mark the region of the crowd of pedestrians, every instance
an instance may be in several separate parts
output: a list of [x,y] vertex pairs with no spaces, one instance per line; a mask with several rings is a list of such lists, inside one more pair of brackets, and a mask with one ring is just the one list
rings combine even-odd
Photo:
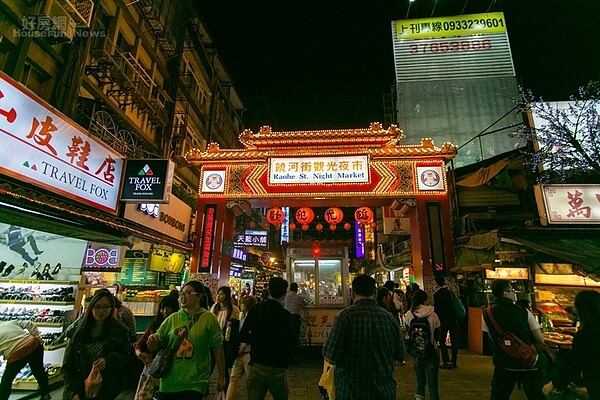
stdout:
[[[107,400],[124,399],[147,400],[207,400],[211,377],[217,369],[216,390],[227,400],[234,400],[240,377],[246,375],[247,400],[263,400],[269,392],[274,400],[287,400],[289,395],[288,366],[294,363],[300,330],[300,322],[307,302],[298,293],[298,285],[277,277],[271,279],[259,298],[247,293],[239,299],[240,311],[229,287],[219,287],[214,303],[210,290],[198,281],[191,281],[161,300],[157,315],[137,342],[132,334],[133,316],[118,298],[105,289],[98,290],[89,300],[81,317],[73,323],[62,367],[64,381],[63,400]],[[353,400],[396,400],[397,386],[394,376],[394,366],[405,362],[409,354],[416,379],[414,398],[439,400],[438,376],[440,368],[457,369],[459,318],[452,303],[457,297],[442,276],[434,277],[436,285],[432,298],[415,283],[404,292],[391,280],[378,287],[372,277],[358,274],[351,283],[352,303],[338,314],[323,347],[323,359],[333,367],[333,398]],[[495,300],[484,312],[482,327],[490,339],[494,369],[490,384],[490,400],[509,400],[515,385],[521,386],[529,400],[541,400],[558,390],[575,387],[581,398],[600,399],[600,369],[596,366],[600,355],[600,292],[583,290],[574,298],[579,324],[571,349],[559,363],[549,356],[540,326],[527,306],[519,303],[509,280],[495,280],[491,288]],[[37,328],[32,322],[12,321],[0,325],[0,351],[8,362],[0,387],[0,400],[8,399],[12,380],[24,365],[29,364],[38,383],[43,400],[50,399],[48,379],[42,365],[43,347]],[[504,349],[498,338],[507,331],[538,350],[535,364],[526,366]],[[151,372],[157,352],[162,349],[172,349],[171,367],[160,377],[153,376]],[[88,390],[88,382],[94,371],[101,375],[101,383],[92,396]],[[132,368],[136,360],[144,367],[140,372]],[[446,341],[449,337],[451,352],[449,356]]]

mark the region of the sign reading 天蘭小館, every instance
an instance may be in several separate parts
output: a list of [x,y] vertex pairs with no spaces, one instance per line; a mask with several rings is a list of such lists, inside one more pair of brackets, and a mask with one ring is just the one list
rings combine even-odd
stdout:
[[269,164],[269,184],[318,184],[341,183],[364,183],[369,182],[369,172],[368,157],[366,156],[315,157],[271,158]]
[[123,157],[101,141],[91,136],[80,127],[26,88],[0,72],[0,173],[10,176],[107,212],[116,213],[123,165]]
[[128,202],[149,203],[147,202],[160,203],[168,203],[170,198],[174,169],[174,163],[166,159],[137,159],[133,160],[127,160],[124,176],[123,188],[120,201]]

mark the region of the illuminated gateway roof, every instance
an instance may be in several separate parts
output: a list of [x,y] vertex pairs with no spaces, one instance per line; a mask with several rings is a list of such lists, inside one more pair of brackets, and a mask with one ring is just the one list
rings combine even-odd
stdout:
[[287,155],[338,155],[362,153],[377,158],[442,158],[448,161],[455,157],[457,153],[457,148],[454,144],[447,142],[443,144],[441,148],[435,147],[432,139],[424,138],[419,145],[402,145],[398,144],[404,137],[404,132],[395,125],[391,125],[388,129],[383,129],[380,123],[372,123],[368,129],[349,129],[275,132],[268,126],[263,126],[257,134],[248,129],[244,130],[239,136],[240,142],[244,145],[245,149],[220,149],[218,143],[211,143],[204,152],[195,149],[187,153],[185,157],[191,164],[201,164],[206,162],[263,160],[274,155],[280,156]]

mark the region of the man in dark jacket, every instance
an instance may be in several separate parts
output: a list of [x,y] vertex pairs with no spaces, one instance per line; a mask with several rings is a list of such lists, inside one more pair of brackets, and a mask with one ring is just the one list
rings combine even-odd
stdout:
[[247,400],[263,400],[269,390],[274,400],[282,400],[287,399],[289,390],[287,377],[289,361],[294,341],[292,329],[291,315],[289,311],[285,310],[282,303],[288,287],[288,282],[280,277],[270,278],[268,287],[269,295],[268,299],[253,306],[247,316],[240,333],[240,340],[244,343],[250,343],[250,358],[247,381]]
[[[518,361],[510,357],[497,343],[499,335],[489,318],[485,309],[483,315],[483,331],[488,333],[492,340],[492,346],[494,371],[491,383],[491,400],[509,400],[513,389],[517,381],[521,382],[528,400],[541,400],[546,399],[542,392],[545,362],[542,354],[536,365],[530,369],[523,368]],[[504,332],[510,332],[529,344],[541,344],[544,340],[539,324],[535,319],[530,311],[522,308],[514,303],[517,297],[510,281],[498,279],[494,281],[491,287],[495,299],[491,307],[492,314],[498,325]]]
[[[447,286],[445,278],[439,275],[435,277],[435,281],[439,288],[434,295],[434,310],[441,322],[439,345],[443,364],[439,367],[447,369],[457,368],[457,359],[459,343],[458,332],[458,321],[456,313],[453,306],[453,294]],[[449,331],[450,335],[451,349],[451,358],[449,361],[446,339]]]

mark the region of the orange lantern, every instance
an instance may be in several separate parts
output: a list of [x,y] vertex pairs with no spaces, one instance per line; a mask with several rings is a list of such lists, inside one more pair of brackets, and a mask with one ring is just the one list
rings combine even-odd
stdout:
[[317,223],[319,224],[316,224],[316,228],[318,231],[322,231],[323,229],[323,225],[321,223]]
[[312,222],[314,218],[314,212],[311,208],[307,207],[302,207],[297,210],[295,215],[296,221],[303,225],[304,225],[308,224]]
[[324,216],[326,221],[330,224],[335,224],[340,223],[343,219],[343,215],[344,217],[342,210],[336,207],[331,207],[326,210]]
[[301,227],[301,228],[303,231],[307,231],[309,229],[309,225],[307,224],[303,224]]
[[336,224],[331,224],[330,223],[329,228],[331,231],[335,231],[337,227]]
[[368,207],[361,207],[356,210],[354,214],[355,218],[355,220],[359,222],[359,223],[366,224],[373,222],[374,215],[372,210]]
[[349,230],[351,229],[351,224],[349,223],[345,223],[344,225],[344,229],[348,231]]
[[254,229],[256,226],[256,222],[252,220],[249,223],[249,227],[250,229]]
[[268,210],[266,216],[267,221],[273,225],[277,225],[281,224],[284,220],[284,214],[282,209],[278,207],[275,207]]
[[293,231],[294,230],[296,229],[296,224],[292,222],[292,223],[289,224],[289,229]]
[[377,227],[377,223],[375,222],[371,222],[370,227],[371,225],[371,228],[375,229]]

